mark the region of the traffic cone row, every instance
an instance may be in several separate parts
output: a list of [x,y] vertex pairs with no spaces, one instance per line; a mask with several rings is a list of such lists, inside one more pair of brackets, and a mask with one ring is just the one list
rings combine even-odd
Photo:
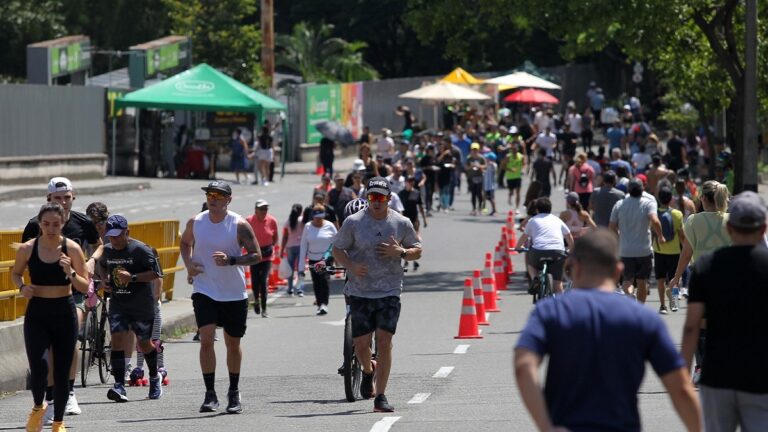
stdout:
[[274,246],[274,249],[272,261],[272,269],[268,278],[268,292],[275,292],[278,290],[278,286],[287,285],[287,280],[279,278],[279,267],[281,262],[280,253],[280,246]]

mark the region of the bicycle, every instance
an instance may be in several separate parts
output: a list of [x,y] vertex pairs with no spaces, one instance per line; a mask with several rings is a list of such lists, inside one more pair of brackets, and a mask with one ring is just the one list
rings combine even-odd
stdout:
[[[108,328],[108,294],[105,290],[101,296],[96,289],[92,294],[96,299],[96,304],[92,307],[86,307],[86,313],[81,346],[81,385],[86,388],[90,369],[97,365],[99,372],[100,382],[105,385],[111,376],[111,365],[110,361],[111,349],[111,334]],[[101,281],[93,280],[94,287],[98,286]]]
[[[531,280],[529,290],[533,297],[532,301],[534,304],[541,299],[555,296],[553,289],[554,284],[552,275],[549,271],[549,267],[557,261],[564,258],[541,257],[539,261],[541,263],[542,267],[537,276]],[[530,248],[515,248],[516,252],[529,252]]]

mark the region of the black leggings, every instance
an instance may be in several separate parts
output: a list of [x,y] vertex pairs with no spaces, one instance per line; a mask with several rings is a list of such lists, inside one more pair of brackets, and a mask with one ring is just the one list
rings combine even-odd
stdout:
[[328,274],[325,272],[319,273],[314,270],[314,264],[320,261],[309,260],[310,272],[311,275],[316,302],[318,307],[324,304],[327,305],[329,301],[329,287]]
[[483,202],[482,194],[483,182],[479,183],[469,183],[469,189],[471,193],[471,197],[472,207],[473,210],[482,210]]
[[69,396],[69,374],[76,343],[78,324],[75,304],[72,296],[57,298],[47,298],[33,297],[28,304],[24,320],[24,332],[26,351],[30,369],[30,378],[31,388],[35,405],[39,406],[43,403],[47,385],[48,364],[45,354],[47,349],[51,346],[53,357],[54,400],[54,421],[62,421],[67,400]]
[[264,261],[250,266],[252,287],[255,302],[260,302],[262,312],[266,312],[268,287],[268,279],[271,268],[271,261]]

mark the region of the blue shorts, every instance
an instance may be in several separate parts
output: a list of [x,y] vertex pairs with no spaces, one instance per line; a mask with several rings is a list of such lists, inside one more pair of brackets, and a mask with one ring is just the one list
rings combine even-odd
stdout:
[[109,314],[108,312],[111,333],[116,333],[125,332],[130,330],[134,332],[138,340],[144,341],[148,341],[152,339],[152,333],[154,322],[154,318],[148,319],[137,319],[135,315],[129,312],[117,311],[110,307]]

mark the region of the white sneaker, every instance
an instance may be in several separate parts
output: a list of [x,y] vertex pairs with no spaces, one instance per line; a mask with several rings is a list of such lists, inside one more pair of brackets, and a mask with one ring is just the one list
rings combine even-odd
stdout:
[[680,288],[680,295],[685,298],[688,298],[688,288]]
[[679,310],[678,301],[679,301],[678,299],[673,297],[670,301],[671,310],[672,312],[676,312]]
[[74,392],[70,392],[65,408],[65,415],[79,415],[83,412],[79,406]]
[[53,401],[49,401],[44,416],[44,426],[48,426],[52,425],[54,417],[54,405]]

